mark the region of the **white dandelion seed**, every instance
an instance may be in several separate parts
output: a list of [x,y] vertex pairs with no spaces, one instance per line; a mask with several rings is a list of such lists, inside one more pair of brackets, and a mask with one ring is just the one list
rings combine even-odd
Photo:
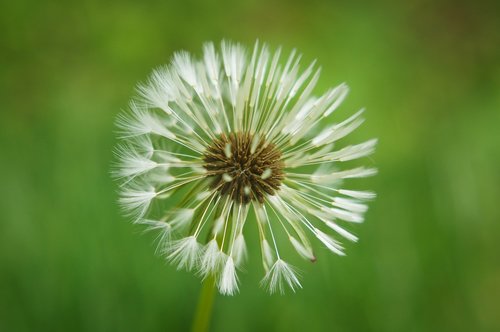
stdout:
[[294,268],[287,263],[280,259],[278,259],[267,273],[262,281],[263,285],[268,289],[270,293],[278,292],[282,294],[284,293],[284,284],[288,285],[293,292],[298,288],[302,288]]
[[136,217],[135,221],[137,221],[145,215],[152,201],[157,195],[153,187],[149,187],[144,189],[134,188],[129,188],[121,190],[121,196],[119,202],[125,212],[132,216]]
[[299,255],[306,259],[307,259],[314,262],[316,259],[313,252],[311,247],[305,245],[292,236],[290,236],[289,239],[292,245]]
[[173,229],[177,229],[175,230],[181,229],[185,227],[190,223],[194,216],[195,211],[194,209],[180,208],[180,209],[171,212],[173,213],[168,217],[168,219]]
[[201,248],[200,244],[194,236],[188,236],[190,237],[183,238],[172,243],[171,246],[166,248],[167,256],[173,263],[177,265],[178,269],[186,268],[187,270],[191,270],[195,268],[198,264]]
[[233,246],[233,253],[232,255],[234,258],[236,266],[240,266],[243,262],[245,259],[247,254],[247,250],[246,245],[243,234],[239,234],[236,238],[235,242]]
[[114,151],[118,159],[118,165],[117,170],[113,172],[116,177],[121,178],[133,179],[135,177],[150,171],[157,167],[158,163],[150,159],[145,155],[141,155],[136,149],[131,146],[120,146]]
[[170,244],[170,238],[172,230],[172,226],[168,223],[162,220],[156,220],[142,219],[136,222],[139,224],[147,226],[144,232],[156,231],[157,233],[156,239],[157,243],[156,249],[156,253],[164,252]]
[[220,249],[216,239],[213,239],[207,243],[205,247],[204,251],[200,259],[199,274],[204,278],[211,274],[218,272],[224,261],[225,257],[224,253]]
[[376,197],[374,192],[348,189],[350,181],[375,175],[377,171],[374,167],[350,166],[355,161],[373,154],[378,140],[374,139],[342,147],[341,140],[355,130],[364,122],[362,109],[346,119],[336,119],[338,110],[350,90],[344,82],[320,95],[312,95],[321,73],[314,62],[302,69],[299,54],[294,51],[284,60],[280,49],[272,53],[267,45],[256,43],[252,50],[224,41],[218,49],[212,42],[203,45],[203,56],[199,59],[186,52],[175,53],[170,64],[154,71],[148,81],[138,87],[140,97],[130,102],[130,110],[118,116],[117,124],[121,141],[116,151],[117,161],[113,174],[120,182],[120,204],[136,223],[144,224],[148,230],[158,231],[158,249],[177,267],[195,271],[203,278],[214,277],[221,294],[232,295],[238,292],[238,271],[255,245],[245,241],[247,219],[255,219],[259,236],[262,263],[265,273],[262,285],[271,292],[283,293],[287,287],[294,291],[301,287],[297,273],[283,258],[288,252],[280,248],[286,240],[299,256],[312,262],[317,259],[310,239],[315,238],[328,249],[339,255],[345,255],[340,239],[358,241],[351,229],[365,220],[368,202]]
[[238,279],[236,274],[236,270],[233,258],[230,256],[228,256],[223,268],[221,277],[218,285],[220,290],[221,294],[228,295],[234,295],[238,290]]

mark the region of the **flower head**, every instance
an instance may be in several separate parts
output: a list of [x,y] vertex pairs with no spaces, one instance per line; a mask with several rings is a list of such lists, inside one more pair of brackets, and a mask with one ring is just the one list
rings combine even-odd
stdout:
[[[168,260],[180,267],[195,271],[202,277],[215,276],[220,293],[232,295],[238,290],[237,270],[243,263],[247,254],[245,227],[248,220],[257,224],[265,276],[262,282],[270,292],[283,292],[285,284],[293,291],[301,286],[295,269],[285,261],[279,248],[286,242],[303,258],[312,261],[317,260],[310,239],[315,237],[335,254],[345,255],[339,237],[355,242],[358,238],[345,228],[350,224],[362,222],[367,208],[365,202],[376,197],[373,192],[344,189],[344,180],[375,175],[376,169],[361,167],[341,169],[344,162],[365,157],[374,152],[376,140],[338,148],[336,143],[363,123],[362,110],[339,122],[333,122],[332,115],[347,95],[348,88],[344,83],[318,96],[311,95],[320,73],[313,63],[301,72],[299,57],[294,51],[282,65],[279,51],[271,53],[266,45],[257,44],[250,53],[238,44],[222,42],[219,52],[212,43],[204,44],[202,59],[195,59],[187,52],[176,53],[168,66],[154,71],[147,83],[139,86],[140,98],[130,103],[130,111],[120,115],[117,121],[122,141],[117,149],[118,165],[114,173],[122,184],[120,203],[136,222],[147,225],[149,230],[159,230],[159,247]],[[277,236],[278,232],[287,236]]]

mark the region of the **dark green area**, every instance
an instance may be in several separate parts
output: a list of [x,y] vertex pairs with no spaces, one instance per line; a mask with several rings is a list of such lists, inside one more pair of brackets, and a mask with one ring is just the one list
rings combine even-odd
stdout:
[[241,293],[235,297],[218,297],[212,326],[215,331],[500,331],[500,166],[500,11],[497,1],[390,1],[358,3],[354,1],[184,1],[121,1],[2,1],[0,12],[0,331],[183,331],[189,327],[200,288],[199,280],[190,273],[177,270],[153,254],[152,235],[140,236],[141,230],[120,216],[116,203],[116,186],[108,176],[115,138],[113,120],[134,93],[134,84],[145,79],[153,68],[167,62],[175,50],[183,49],[200,54],[202,42],[227,38],[252,46],[256,38],[289,51],[294,47],[304,54],[304,64],[316,57],[323,70],[317,92],[344,81],[353,89],[339,116],[367,106],[367,122],[349,141],[378,137],[380,141],[376,155],[364,161],[381,169],[377,177],[352,184],[376,190],[380,197],[372,204],[365,224],[354,228],[361,242],[347,246],[348,257],[336,257],[319,248],[318,263],[293,261],[302,271],[303,290],[284,296],[270,296],[257,286],[262,274],[255,237],[249,239],[250,260],[241,276]]

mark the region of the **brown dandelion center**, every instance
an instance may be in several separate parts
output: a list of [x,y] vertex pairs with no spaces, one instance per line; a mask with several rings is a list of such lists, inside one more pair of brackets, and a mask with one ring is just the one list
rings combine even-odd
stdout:
[[237,133],[230,133],[227,137],[224,133],[208,147],[203,158],[208,175],[213,178],[212,186],[218,190],[222,195],[230,195],[233,200],[239,203],[249,203],[252,199],[263,203],[266,194],[273,195],[279,188],[284,177],[283,169],[284,165],[281,159],[281,153],[274,145],[256,137],[249,133]]

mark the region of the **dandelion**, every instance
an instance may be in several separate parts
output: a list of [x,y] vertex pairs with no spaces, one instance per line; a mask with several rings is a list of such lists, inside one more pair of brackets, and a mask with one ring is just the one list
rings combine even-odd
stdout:
[[338,142],[363,124],[363,109],[348,118],[335,121],[334,113],[348,94],[348,85],[341,84],[318,96],[312,94],[321,72],[314,62],[304,69],[300,68],[300,56],[294,51],[285,61],[281,61],[281,51],[270,52],[268,46],[257,43],[250,52],[238,44],[222,42],[218,51],[212,42],[204,45],[202,59],[196,59],[187,52],[176,53],[168,66],[155,70],[147,82],[138,87],[140,96],[130,103],[130,110],[120,115],[117,121],[122,142],[116,150],[118,164],[114,173],[121,184],[120,202],[126,212],[134,217],[134,222],[146,225],[149,230],[160,231],[158,249],[177,267],[195,271],[202,278],[214,278],[221,294],[232,295],[238,291],[238,272],[254,245],[245,240],[247,221],[257,225],[264,275],[262,285],[271,292],[284,292],[286,286],[293,291],[301,287],[297,270],[285,261],[286,245],[304,259],[315,262],[316,258],[311,240],[315,238],[334,254],[345,255],[340,239],[358,241],[348,228],[363,221],[367,209],[366,202],[376,197],[373,192],[344,188],[345,180],[373,176],[376,172],[375,168],[344,166],[345,162],[366,157],[374,152],[377,140],[341,147]]

